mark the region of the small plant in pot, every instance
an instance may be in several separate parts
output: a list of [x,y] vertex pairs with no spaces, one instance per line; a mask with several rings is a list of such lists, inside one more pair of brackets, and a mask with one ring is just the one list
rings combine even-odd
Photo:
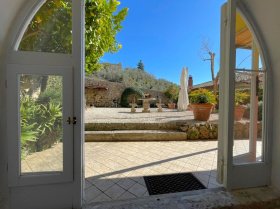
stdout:
[[214,94],[210,91],[206,89],[200,88],[200,89],[192,91],[189,96],[190,101],[192,110],[194,115],[194,119],[200,121],[208,121],[213,108],[216,102]]
[[235,106],[234,115],[235,121],[240,121],[243,117],[244,113],[246,109],[246,104],[248,104],[250,99],[250,97],[248,93],[240,90],[236,90],[235,93]]

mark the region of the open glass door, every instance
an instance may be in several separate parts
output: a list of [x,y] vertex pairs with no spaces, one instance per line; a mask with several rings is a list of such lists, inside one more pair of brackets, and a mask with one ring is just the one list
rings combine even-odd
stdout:
[[268,100],[267,70],[261,58],[261,49],[257,37],[253,32],[252,28],[242,14],[242,5],[240,1],[234,0],[229,0],[222,8],[221,35],[221,54],[220,91],[220,110],[219,135],[218,168],[218,179],[226,188],[231,189],[261,186],[268,185],[270,177],[270,168],[269,145],[268,140],[269,133],[267,132]]
[[83,42],[84,2],[73,0],[47,0],[45,1],[32,1],[27,7],[28,15],[20,13],[19,18],[28,21],[22,23],[14,40],[14,44],[7,61],[7,105],[8,109],[7,132],[9,151],[8,161],[9,185],[9,203],[11,209],[35,209],[82,208],[82,200],[83,134],[83,61]]

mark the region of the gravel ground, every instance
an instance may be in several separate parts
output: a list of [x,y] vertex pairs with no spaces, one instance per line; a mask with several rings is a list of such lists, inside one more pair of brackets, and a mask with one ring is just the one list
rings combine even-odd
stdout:
[[[160,123],[173,122],[180,121],[193,120],[193,115],[192,111],[188,111],[180,112],[176,110],[167,109],[163,109],[163,112],[157,112],[157,108],[151,108],[151,113],[142,113],[142,108],[137,108],[137,113],[131,113],[129,108],[99,108],[94,107],[85,109],[85,123],[112,123],[116,122],[135,123]],[[218,120],[218,114],[211,114],[210,121]]]

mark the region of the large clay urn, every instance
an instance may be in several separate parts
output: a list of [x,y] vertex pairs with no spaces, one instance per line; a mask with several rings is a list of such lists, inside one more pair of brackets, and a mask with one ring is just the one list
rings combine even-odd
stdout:
[[235,106],[234,116],[235,120],[236,121],[240,121],[243,117],[244,113],[246,109],[246,107],[242,105],[239,105]]
[[213,104],[207,103],[203,104],[191,104],[191,108],[193,112],[194,116],[194,119],[200,121],[208,121],[213,108]]

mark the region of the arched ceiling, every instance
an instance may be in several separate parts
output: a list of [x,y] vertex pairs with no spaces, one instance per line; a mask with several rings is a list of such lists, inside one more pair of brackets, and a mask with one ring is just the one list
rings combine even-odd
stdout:
[[1,0],[0,3],[0,55],[2,54],[6,36],[7,36],[8,32],[12,26],[12,22],[13,22],[16,16],[20,9],[28,0]]

